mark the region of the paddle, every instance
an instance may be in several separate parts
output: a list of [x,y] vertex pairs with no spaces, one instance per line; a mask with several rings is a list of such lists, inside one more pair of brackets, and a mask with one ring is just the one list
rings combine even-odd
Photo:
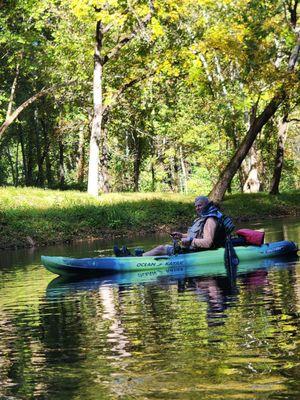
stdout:
[[231,237],[229,234],[226,238],[225,244],[224,259],[224,263],[227,271],[227,275],[230,280],[231,283],[235,282],[237,273],[237,267],[239,263],[239,260],[233,245],[232,242]]
[[175,237],[172,237],[173,243],[173,254],[175,255],[180,253],[181,249],[181,247],[179,243],[179,240],[174,238]]

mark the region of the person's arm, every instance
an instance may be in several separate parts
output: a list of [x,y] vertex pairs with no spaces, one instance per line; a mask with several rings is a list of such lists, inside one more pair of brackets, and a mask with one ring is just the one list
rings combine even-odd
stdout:
[[202,238],[196,238],[192,240],[191,245],[194,248],[209,248],[212,246],[217,227],[218,221],[214,218],[208,218],[206,221],[204,226]]

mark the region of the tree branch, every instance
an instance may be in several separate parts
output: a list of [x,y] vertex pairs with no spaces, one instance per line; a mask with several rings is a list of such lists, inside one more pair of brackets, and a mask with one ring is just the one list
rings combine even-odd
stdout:
[[291,0],[288,4],[288,8],[290,15],[290,21],[293,28],[295,29],[297,24],[297,8],[299,0],[294,0],[293,5]]
[[290,122],[300,122],[300,119],[296,118],[291,118],[293,119],[288,119],[285,121],[289,123]]
[[23,110],[25,109],[32,103],[39,98],[45,95],[50,92],[53,88],[44,89],[32,96],[20,105],[14,112],[7,116],[6,120],[5,121],[0,128],[0,140],[6,129],[10,126]]
[[56,89],[62,86],[70,85],[70,84],[75,81],[70,81],[70,82],[53,86],[48,88],[44,88],[37,93],[32,96],[21,104],[16,110],[9,115],[7,117],[3,124],[0,127],[0,139],[8,127],[12,124],[22,111],[28,107],[31,104],[38,99],[52,92]]
[[154,75],[156,73],[154,72],[151,73],[146,75],[143,75],[137,78],[135,78],[125,84],[116,92],[112,98],[112,99],[111,103],[103,108],[103,117],[105,121],[107,118],[107,116],[110,110],[115,103],[118,98],[128,89],[132,87],[136,84]]
[[123,35],[120,40],[114,48],[107,54],[103,57],[102,61],[102,65],[104,65],[110,60],[117,57],[121,49],[134,38],[141,29],[141,25],[139,24],[147,25],[150,21],[152,17],[154,11],[153,0],[149,0],[149,4],[150,10],[148,14],[140,21],[139,22],[138,26],[130,33],[126,35]]

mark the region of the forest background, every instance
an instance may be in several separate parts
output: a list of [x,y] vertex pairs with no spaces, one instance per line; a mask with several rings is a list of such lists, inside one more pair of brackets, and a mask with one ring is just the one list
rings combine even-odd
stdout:
[[35,186],[44,188],[88,190],[89,194],[130,191],[159,192],[210,193],[214,200],[220,201],[226,192],[272,192],[300,189],[299,85],[299,67],[300,32],[297,23],[298,0],[144,0],[1,0],[0,6],[0,186]]

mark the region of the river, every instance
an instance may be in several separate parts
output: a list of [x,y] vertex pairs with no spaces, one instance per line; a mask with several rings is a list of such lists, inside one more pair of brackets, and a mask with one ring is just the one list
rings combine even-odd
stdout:
[[[300,391],[300,260],[289,259],[259,266],[254,263],[249,271],[238,275],[236,283],[230,284],[225,276],[172,276],[160,278],[150,276],[142,281],[99,280],[62,284],[40,264],[40,254],[85,257],[110,254],[113,242],[93,241],[48,248],[0,252],[0,398],[5,400],[24,399],[86,399],[278,399],[298,399]],[[288,218],[249,224],[243,223],[244,227],[265,228],[267,241],[287,239],[300,243],[300,218]],[[147,248],[168,241],[167,236],[152,236],[119,240],[117,244]]]

